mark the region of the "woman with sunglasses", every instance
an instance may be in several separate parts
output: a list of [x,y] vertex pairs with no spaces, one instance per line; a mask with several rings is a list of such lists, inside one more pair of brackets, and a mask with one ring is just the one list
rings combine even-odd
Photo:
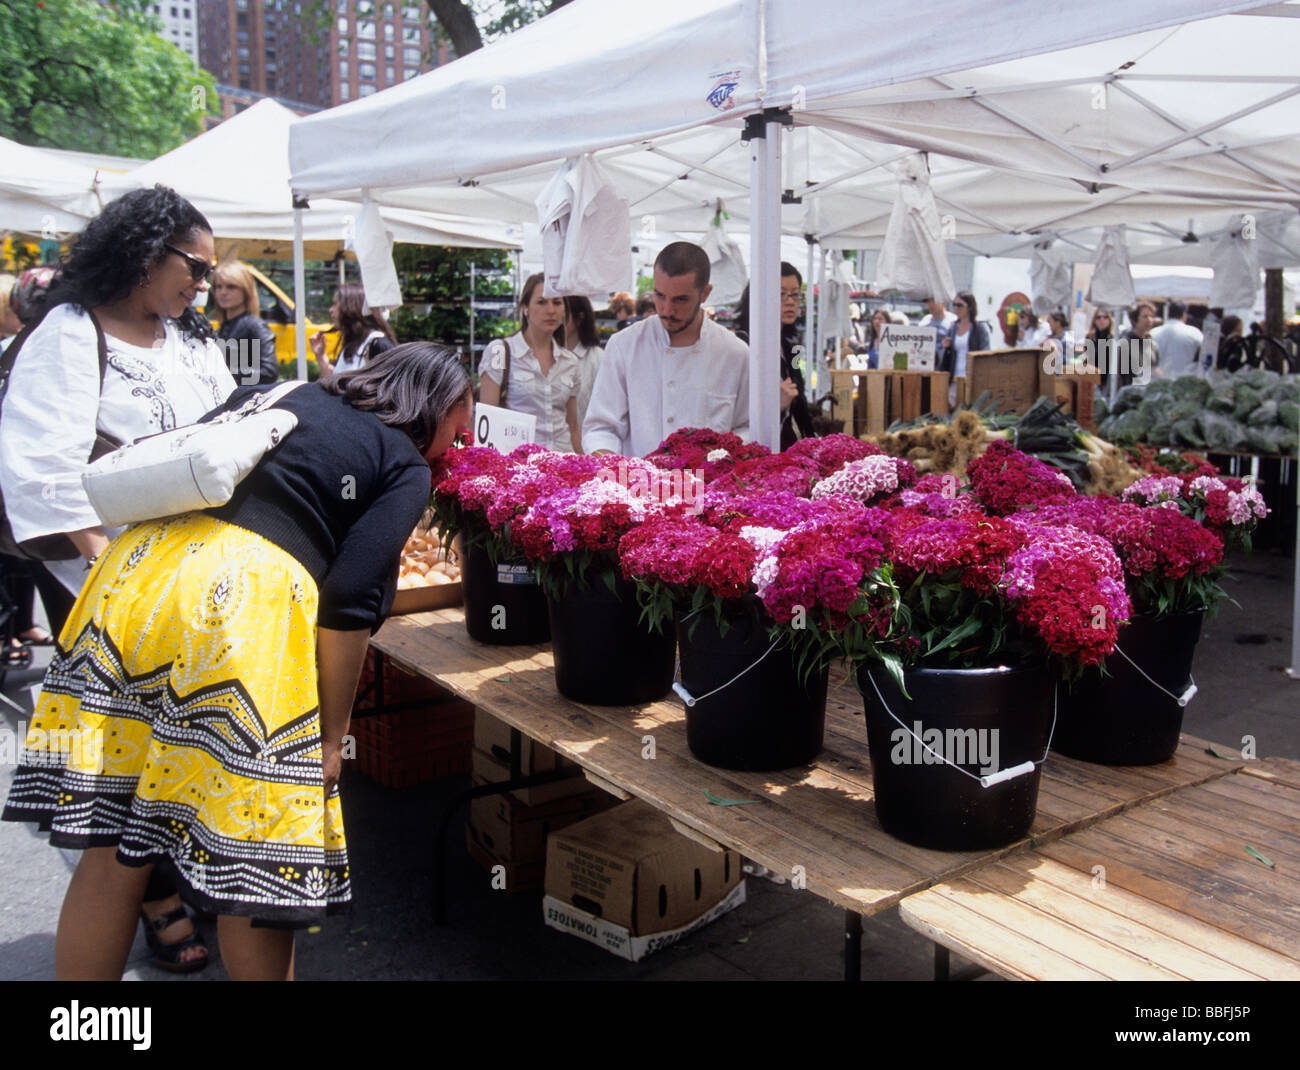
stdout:
[[[15,540],[31,549],[37,540],[66,535],[78,555],[70,560],[45,560],[44,564],[74,597],[79,592],[91,566],[121,529],[104,529],[80,481],[101,434],[122,443],[193,422],[224,402],[236,387],[208,321],[191,305],[211,274],[214,249],[211,228],[204,216],[171,189],[157,186],[128,193],[110,204],[78,236],[45,301],[45,312],[16,355],[0,415],[0,486]],[[179,973],[201,968],[207,963],[207,951],[184,910],[171,879],[156,866],[145,895],[142,917],[156,964]],[[78,637],[63,633],[64,620],[50,622],[57,639],[55,657],[66,656]]]

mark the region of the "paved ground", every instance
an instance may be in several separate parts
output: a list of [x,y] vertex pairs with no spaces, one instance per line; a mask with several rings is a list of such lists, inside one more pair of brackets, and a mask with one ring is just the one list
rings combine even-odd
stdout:
[[[453,834],[451,860],[452,927],[437,930],[431,923],[429,862],[433,815],[441,802],[465,786],[463,778],[403,791],[384,789],[347,770],[343,782],[344,811],[352,855],[356,905],[350,917],[331,919],[319,933],[302,933],[298,940],[298,976],[315,979],[673,980],[680,979],[836,979],[841,972],[843,913],[808,893],[750,878],[748,903],[684,942],[636,964],[627,964],[588,944],[544,927],[538,895],[511,895],[490,889],[488,875],[466,855],[461,828]],[[1299,685],[1283,673],[1290,654],[1291,560],[1273,553],[1236,559],[1226,587],[1240,605],[1226,604],[1202,635],[1194,670],[1200,693],[1188,708],[1184,727],[1191,734],[1239,746],[1244,735],[1254,736],[1258,754],[1300,758]],[[0,823],[0,980],[52,978],[53,939],[61,898],[77,853],[54,850],[26,826]],[[864,922],[863,978],[904,980],[930,977],[931,945],[905,927],[894,911]],[[26,711],[41,671],[35,668],[7,678],[4,693]],[[127,977],[158,980],[172,976],[151,967],[142,936],[137,938]],[[205,925],[215,965],[184,980],[212,980],[226,977],[216,958],[213,926]],[[0,708],[0,732],[14,731],[27,714]],[[0,800],[7,795],[13,767],[0,764]]]

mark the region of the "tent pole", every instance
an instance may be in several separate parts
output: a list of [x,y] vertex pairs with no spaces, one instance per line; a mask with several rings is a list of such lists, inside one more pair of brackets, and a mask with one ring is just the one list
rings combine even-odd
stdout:
[[1292,680],[1300,680],[1300,472],[1297,472],[1297,498],[1295,511],[1296,529],[1296,544],[1293,559],[1293,599],[1291,662],[1287,672]]
[[817,390],[826,391],[818,374],[823,367],[820,355],[816,348],[814,333],[813,278],[815,238],[810,234],[805,234],[807,253],[804,279],[806,287],[805,308],[804,344],[806,366],[813,370],[812,376],[815,381],[809,386],[812,393],[810,400],[816,401]]
[[770,110],[747,117],[744,138],[749,142],[751,167],[751,292],[749,406],[750,439],[777,451],[780,447],[779,397],[780,393],[780,330],[779,303],[781,171],[781,123],[778,113]]
[[306,200],[295,195],[293,204],[294,210],[293,250],[295,341],[296,343],[297,379],[307,380],[306,351],[307,347],[305,309],[306,294],[302,212],[308,205]]
[[826,250],[819,242],[817,253],[816,274],[816,307],[817,311],[815,337],[815,353],[818,360],[824,360],[828,368],[837,367],[837,363],[825,357],[825,272]]

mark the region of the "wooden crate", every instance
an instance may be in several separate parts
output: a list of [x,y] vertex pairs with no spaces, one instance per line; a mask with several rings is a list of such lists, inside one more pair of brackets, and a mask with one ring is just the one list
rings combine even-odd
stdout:
[[1095,432],[1096,428],[1093,412],[1093,405],[1096,391],[1100,388],[1100,373],[1069,372],[1052,374],[1040,368],[1038,393],[1055,402],[1065,401],[1064,411],[1072,415],[1084,429]]
[[967,360],[966,393],[968,403],[975,401],[986,389],[990,392],[999,412],[1024,414],[1039,395],[1039,375],[1043,358],[1043,351],[1036,349],[1011,349],[970,353]]
[[931,412],[943,414],[949,412],[948,395],[949,374],[945,372],[926,372],[880,370],[831,372],[837,417],[852,412],[852,433],[857,436],[885,431],[890,424],[898,420],[912,420]]

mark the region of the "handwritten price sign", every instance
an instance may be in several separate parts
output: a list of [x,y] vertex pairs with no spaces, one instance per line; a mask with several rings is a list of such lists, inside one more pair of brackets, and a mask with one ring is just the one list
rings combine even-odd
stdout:
[[933,371],[935,364],[937,330],[933,327],[906,326],[890,324],[883,327],[878,347],[881,356],[880,367],[892,367],[897,370]]
[[507,453],[521,444],[535,442],[536,416],[480,403],[475,405],[474,445],[494,448],[503,453]]

